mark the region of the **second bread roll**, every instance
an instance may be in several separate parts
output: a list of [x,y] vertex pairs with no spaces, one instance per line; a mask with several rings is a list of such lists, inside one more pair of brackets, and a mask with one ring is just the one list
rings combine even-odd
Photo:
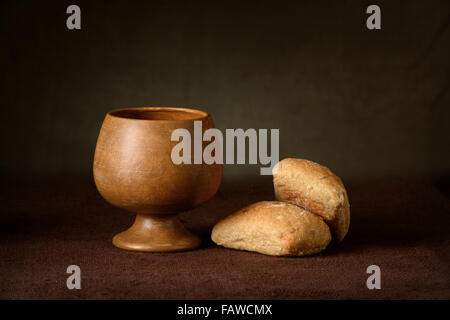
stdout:
[[334,239],[338,242],[342,241],[348,231],[350,222],[350,208],[347,194],[341,179],[327,168],[311,161],[291,158],[281,160],[274,168],[273,173],[275,195],[277,200],[289,202],[321,216],[329,226],[333,235]]
[[255,203],[235,212],[224,218],[215,225],[212,231],[211,238],[217,244],[225,247],[242,250],[253,251],[269,255],[280,256],[300,256],[313,254],[324,250],[331,240],[331,234],[329,228],[322,218],[299,207],[288,203],[276,201],[264,201]]

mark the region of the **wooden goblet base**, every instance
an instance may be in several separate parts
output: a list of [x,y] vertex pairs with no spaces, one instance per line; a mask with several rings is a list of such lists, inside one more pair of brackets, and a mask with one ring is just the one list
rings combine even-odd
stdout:
[[196,248],[200,245],[201,240],[186,229],[179,220],[177,215],[159,215],[137,214],[134,224],[127,230],[114,236],[112,242],[116,247],[127,250],[147,252],[165,252],[182,251]]

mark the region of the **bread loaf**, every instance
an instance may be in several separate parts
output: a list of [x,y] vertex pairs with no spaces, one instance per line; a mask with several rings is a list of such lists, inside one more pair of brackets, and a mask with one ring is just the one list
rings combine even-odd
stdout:
[[259,252],[259,253],[276,256],[301,256],[317,253],[325,249],[331,240],[331,234],[329,228],[322,218],[299,207],[285,202],[273,201],[264,201],[255,203],[235,212],[218,222],[213,228],[211,238],[217,244],[229,248]]
[[273,179],[276,199],[294,204],[322,217],[329,226],[334,239],[338,242],[342,241],[347,233],[350,223],[350,207],[346,190],[340,178],[327,168],[311,161],[299,159],[287,158],[279,162],[273,169]]

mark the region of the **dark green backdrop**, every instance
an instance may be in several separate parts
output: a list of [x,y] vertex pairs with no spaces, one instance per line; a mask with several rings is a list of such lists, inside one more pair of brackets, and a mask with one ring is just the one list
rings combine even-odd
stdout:
[[[382,9],[382,31],[368,31],[365,25],[367,1],[94,1],[1,1],[1,17],[1,83],[0,92],[1,114],[1,171],[5,174],[50,176],[90,172],[96,140],[105,112],[117,107],[151,105],[188,106],[198,107],[210,112],[219,128],[279,128],[281,157],[303,157],[325,164],[345,179],[359,180],[398,175],[432,175],[444,177],[450,173],[449,96],[450,44],[450,1],[375,1]],[[66,27],[66,7],[74,2],[82,8],[82,31],[69,31]],[[259,166],[226,166],[225,173],[229,177],[241,174],[259,176]]]

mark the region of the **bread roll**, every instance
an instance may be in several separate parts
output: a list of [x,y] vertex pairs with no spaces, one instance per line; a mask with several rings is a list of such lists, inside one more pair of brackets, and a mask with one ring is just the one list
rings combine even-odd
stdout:
[[340,178],[335,175],[327,168],[311,161],[299,159],[287,158],[279,162],[273,169],[273,174],[275,194],[277,200],[290,202],[322,217],[329,226],[333,235],[333,238],[338,242],[342,241],[348,231],[350,222],[350,207],[346,190]]
[[276,256],[300,256],[313,254],[321,251],[325,249],[331,240],[331,234],[329,228],[322,218],[299,207],[285,202],[273,201],[262,201],[251,205],[235,212],[218,222],[213,228],[211,238],[217,244],[229,248],[258,252],[264,254]]

